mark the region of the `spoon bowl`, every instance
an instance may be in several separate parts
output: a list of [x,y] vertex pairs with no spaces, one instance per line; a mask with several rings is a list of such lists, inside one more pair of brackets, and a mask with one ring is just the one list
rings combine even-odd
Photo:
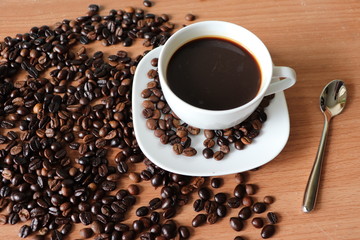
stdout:
[[332,118],[341,113],[345,106],[346,101],[347,97],[347,91],[344,82],[340,80],[333,80],[325,86],[320,96],[320,108],[325,118],[323,131],[321,137],[319,146],[313,167],[311,172],[309,178],[305,191],[303,202],[303,212],[309,212],[313,210],[315,206],[320,181],[321,171],[328,132],[330,121]]

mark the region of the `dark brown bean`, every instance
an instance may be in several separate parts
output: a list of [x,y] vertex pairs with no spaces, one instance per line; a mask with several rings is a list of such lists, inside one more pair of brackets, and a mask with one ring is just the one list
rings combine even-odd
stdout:
[[237,231],[241,231],[243,228],[243,223],[240,218],[235,217],[231,217],[230,220],[230,226],[231,226],[233,230]]
[[267,215],[267,217],[270,223],[275,224],[278,222],[278,218],[276,214],[277,213],[272,212],[268,212]]
[[204,214],[200,214],[196,215],[192,221],[192,226],[194,227],[198,227],[204,224],[207,220],[207,216]]
[[263,218],[258,217],[254,217],[256,218],[253,218],[251,222],[254,227],[257,228],[262,228],[264,224],[263,220],[261,219]]
[[274,225],[265,225],[262,229],[261,233],[261,237],[265,239],[269,238],[273,236],[275,234],[276,230]]
[[252,209],[254,212],[260,214],[258,213],[262,213],[266,211],[266,207],[267,208],[265,203],[261,202],[257,202],[253,205]]

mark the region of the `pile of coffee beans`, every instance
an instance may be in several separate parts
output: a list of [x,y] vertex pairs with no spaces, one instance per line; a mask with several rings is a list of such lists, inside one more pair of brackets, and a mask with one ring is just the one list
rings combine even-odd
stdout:
[[[191,135],[198,135],[201,130],[191,126],[182,121],[171,109],[163,95],[160,84],[157,69],[150,69],[147,74],[149,81],[146,88],[141,92],[141,96],[145,99],[142,104],[143,108],[142,114],[146,121],[147,128],[154,131],[154,135],[159,138],[161,144],[171,144],[173,151],[176,155],[193,156],[197,154],[197,150],[191,146]],[[212,158],[216,160],[222,160],[231,150],[230,146],[233,144],[234,148],[238,150],[244,149],[245,145],[251,144],[254,138],[258,136],[262,127],[263,123],[267,120],[267,116],[265,110],[275,95],[274,94],[265,97],[255,111],[243,122],[231,128],[220,130],[215,130],[205,129],[203,132],[205,139],[203,142],[204,148],[201,152],[206,159]],[[156,58],[151,60],[152,67],[157,67],[158,59]],[[214,150],[214,146],[218,146],[219,150]]]
[[[188,227],[177,224],[173,219],[181,207],[189,203],[193,192],[198,192],[200,200],[197,210],[205,209],[208,215],[202,214],[192,226],[197,227],[206,222],[215,223],[218,217],[225,217],[229,206],[240,206],[240,198],[236,195],[226,201],[226,194],[216,194],[212,202],[212,192],[206,186],[208,178],[184,176],[168,172],[155,165],[143,155],[134,136],[131,107],[131,94],[133,75],[143,54],[131,59],[126,51],[121,50],[105,59],[101,50],[89,55],[87,49],[79,44],[87,44],[93,41],[101,41],[104,46],[120,43],[127,48],[137,39],[141,39],[145,47],[155,47],[166,42],[174,26],[165,13],[159,16],[131,7],[120,10],[112,10],[105,16],[99,16],[99,5],[90,4],[87,14],[74,20],[64,20],[53,27],[45,26],[31,28],[29,32],[6,38],[0,45],[0,224],[23,224],[19,229],[19,237],[23,238],[64,240],[78,223],[85,226],[79,233],[82,238],[121,240],[143,239],[148,240],[172,239],[177,236],[181,239],[188,239],[191,232]],[[161,188],[160,196],[152,198],[147,205],[133,209],[141,192],[138,185],[142,181],[148,181],[155,188]],[[269,212],[268,217],[271,224],[263,227],[262,238],[270,237],[276,230],[273,226],[278,220],[277,215]],[[179,124],[178,134],[198,134],[200,130]],[[140,173],[130,172],[131,164],[143,163],[146,167]],[[139,217],[130,224],[124,224],[131,210]],[[210,185],[216,188],[222,187],[222,178],[213,178]],[[120,188],[120,183],[125,177],[134,182],[126,188]],[[187,146],[182,152],[186,155],[193,155],[195,150]],[[172,124],[180,121],[173,113]],[[252,211],[261,210],[261,206],[253,205]],[[228,142],[229,136],[224,131],[217,136],[226,136]],[[23,79],[18,78],[20,72],[27,74]],[[269,204],[273,200],[269,196],[264,203]],[[144,5],[148,7],[153,3],[144,0]],[[115,159],[108,159],[115,152]]]

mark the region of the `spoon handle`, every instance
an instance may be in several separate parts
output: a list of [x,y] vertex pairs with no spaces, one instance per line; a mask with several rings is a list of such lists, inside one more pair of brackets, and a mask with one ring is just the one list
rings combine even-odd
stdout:
[[324,155],[329,126],[330,120],[330,118],[325,117],[325,120],[323,130],[318,149],[314,164],[308,180],[304,195],[303,202],[303,206],[302,208],[303,212],[309,212],[313,210],[315,205],[319,186],[322,166]]

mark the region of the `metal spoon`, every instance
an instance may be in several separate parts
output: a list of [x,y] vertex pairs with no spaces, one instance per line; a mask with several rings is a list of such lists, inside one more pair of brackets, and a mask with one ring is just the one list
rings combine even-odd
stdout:
[[323,113],[325,118],[323,130],[319,146],[313,167],[305,190],[303,202],[303,212],[309,212],[313,210],[315,205],[319,186],[322,165],[327,136],[329,127],[330,121],[333,117],[341,113],[344,108],[346,101],[347,95],[347,91],[343,81],[339,80],[333,80],[325,86],[320,96],[320,108]]

